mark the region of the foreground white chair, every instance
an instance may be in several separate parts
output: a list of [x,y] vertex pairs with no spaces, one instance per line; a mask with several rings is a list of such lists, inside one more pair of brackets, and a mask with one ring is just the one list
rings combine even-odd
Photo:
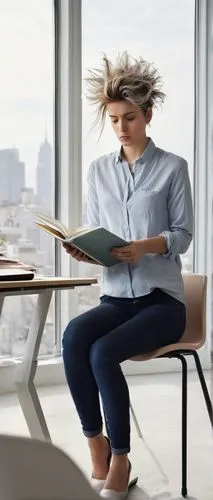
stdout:
[[27,438],[12,436],[0,435],[0,500],[98,500],[99,498],[75,463],[61,450],[50,443]]

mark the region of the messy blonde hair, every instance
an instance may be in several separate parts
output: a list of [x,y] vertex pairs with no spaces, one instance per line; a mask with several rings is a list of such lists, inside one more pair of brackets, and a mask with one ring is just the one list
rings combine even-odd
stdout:
[[161,91],[162,83],[161,78],[156,68],[141,57],[137,59],[133,58],[126,51],[122,54],[117,56],[115,65],[104,55],[102,61],[102,69],[92,69],[88,70],[89,74],[86,80],[88,87],[87,97],[91,103],[97,105],[97,116],[94,125],[101,121],[102,125],[101,130],[103,130],[106,116],[107,105],[111,102],[126,100],[136,105],[144,112],[150,107],[156,107],[164,102],[165,94]]

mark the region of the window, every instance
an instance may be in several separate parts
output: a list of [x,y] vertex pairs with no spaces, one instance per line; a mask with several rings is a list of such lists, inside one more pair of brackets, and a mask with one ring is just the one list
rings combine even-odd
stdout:
[[[0,252],[5,251],[8,255],[34,265],[38,273],[47,275],[54,274],[54,241],[33,226],[33,215],[36,210],[53,214],[54,208],[53,116],[54,80],[54,37],[53,4],[52,0],[2,0],[0,4],[0,56],[1,60],[0,125],[0,237]],[[0,323],[0,356],[17,356],[22,354],[36,297],[32,296],[9,297],[5,302]],[[46,324],[41,347],[41,354],[53,354],[55,350],[54,315],[54,307],[52,303]]]
[[[146,60],[155,63],[164,79],[164,88],[167,98],[162,110],[155,112],[148,133],[157,145],[184,157],[188,161],[190,178],[193,187],[194,143],[194,16],[195,4],[194,0],[187,0],[181,3],[177,0],[133,0],[130,7],[129,2],[122,2],[122,8],[120,3],[110,0],[105,3],[101,3],[96,0],[82,0],[82,75],[84,80],[88,68],[97,67],[104,52],[113,59],[117,52],[127,51],[134,56],[142,55]],[[82,175],[83,223],[86,216],[86,179],[88,166],[92,160],[101,155],[120,148],[108,122],[99,142],[99,131],[90,128],[94,120],[94,111],[84,96],[85,86],[83,80],[83,106]],[[79,310],[92,307],[99,296],[99,290],[97,286],[96,292],[80,292]],[[182,257],[183,271],[192,271],[193,258],[191,245],[189,251]],[[87,265],[87,275],[99,275],[100,271],[97,266]],[[80,265],[81,270],[85,275],[85,266]]]

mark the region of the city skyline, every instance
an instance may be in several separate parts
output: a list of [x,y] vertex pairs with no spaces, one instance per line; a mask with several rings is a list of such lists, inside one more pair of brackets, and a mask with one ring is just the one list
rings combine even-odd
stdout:
[[[43,185],[43,175],[45,178],[48,193],[48,200],[46,199],[47,193],[41,195],[40,201],[45,202],[43,201],[51,200],[51,206],[52,204],[52,195],[53,187],[52,189],[54,170],[54,166],[52,158],[53,145],[48,140],[45,132],[45,137],[38,147],[35,174],[35,180],[34,185],[28,185],[26,175],[26,162],[20,160],[20,152],[18,148],[8,148],[0,149],[0,176],[3,182],[0,187],[0,204],[6,202],[17,202],[21,201],[17,197],[13,198],[11,189],[8,188],[7,184],[10,184],[14,189],[18,190],[17,183],[23,188],[32,188],[38,197]],[[11,191],[11,197],[5,198],[4,193]],[[9,165],[12,160],[13,173],[9,169]],[[20,172],[19,165],[23,167],[22,175]],[[48,188],[47,181],[49,181],[49,186]],[[15,177],[16,182],[13,181]],[[40,174],[38,173],[40,168]],[[3,170],[4,167],[5,173]]]

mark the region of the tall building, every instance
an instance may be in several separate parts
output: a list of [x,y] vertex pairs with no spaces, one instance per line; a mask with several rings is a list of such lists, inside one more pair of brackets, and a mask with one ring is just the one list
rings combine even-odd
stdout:
[[0,150],[0,204],[11,203],[19,203],[21,199],[21,191],[25,185],[25,164],[19,160],[19,153],[18,149],[12,148],[14,149],[6,149]]
[[38,204],[45,206],[51,210],[53,203],[53,175],[52,152],[52,148],[50,143],[48,141],[46,136],[45,141],[41,144],[40,149],[38,155],[38,159],[36,177],[36,191],[38,202]]

